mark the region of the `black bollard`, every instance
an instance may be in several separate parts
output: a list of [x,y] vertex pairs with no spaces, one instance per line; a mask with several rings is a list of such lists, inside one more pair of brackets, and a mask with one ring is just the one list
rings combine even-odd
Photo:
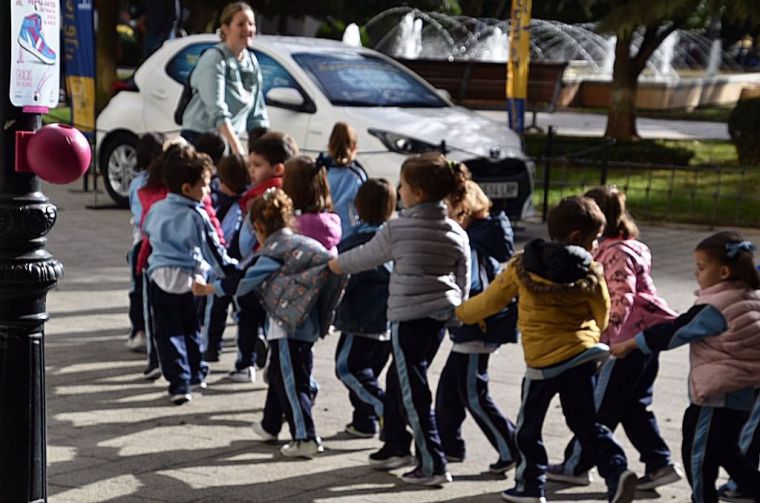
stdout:
[[7,2],[0,11],[0,79],[0,502],[30,502],[47,501],[46,453],[44,324],[48,317],[46,310],[46,294],[63,274],[62,265],[45,250],[46,236],[56,221],[56,209],[41,192],[39,179],[33,173],[16,173],[15,168],[15,131],[35,131],[41,127],[41,115],[27,114],[10,103],[9,97],[11,40],[10,34],[10,11]]

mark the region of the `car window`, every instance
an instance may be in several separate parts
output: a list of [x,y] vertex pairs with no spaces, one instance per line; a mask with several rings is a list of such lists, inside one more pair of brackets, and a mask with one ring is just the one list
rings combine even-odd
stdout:
[[378,57],[357,53],[333,53],[327,54],[305,53],[294,53],[293,58],[321,88],[333,105],[348,106],[447,107],[446,103],[435,93],[423,85],[404,69],[391,64]]
[[195,66],[201,54],[207,49],[216,44],[213,42],[204,42],[202,43],[192,44],[185,47],[176,54],[169,62],[166,67],[167,74],[174,80],[183,85],[187,80],[190,73]]
[[300,87],[286,69],[271,57],[259,51],[253,51],[261,67],[263,75],[263,91],[265,95],[271,88],[280,87],[293,88],[301,91]]

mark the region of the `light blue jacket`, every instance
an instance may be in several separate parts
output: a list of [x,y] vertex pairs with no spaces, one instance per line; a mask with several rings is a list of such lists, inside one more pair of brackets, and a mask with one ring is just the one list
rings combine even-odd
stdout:
[[357,193],[362,184],[366,182],[368,177],[365,171],[357,162],[353,162],[345,166],[336,166],[330,158],[325,156],[324,160],[329,163],[328,166],[327,177],[335,213],[339,214],[342,230],[342,236],[347,236],[352,228],[359,223],[358,215],[354,205]]
[[165,199],[153,204],[145,219],[143,230],[147,236],[152,247],[152,252],[148,261],[148,274],[161,267],[177,267],[190,274],[200,273],[203,269],[202,265],[204,261],[212,266],[217,277],[222,278],[236,270],[237,261],[229,257],[220,242],[216,232],[200,202],[175,193],[170,193]]
[[216,49],[208,49],[200,56],[189,82],[196,92],[188,104],[183,116],[183,129],[199,132],[215,131],[223,122],[228,122],[238,136],[256,127],[269,127],[263,92],[263,76],[259,63],[251,50],[239,61],[223,42],[214,47],[221,49],[225,57]]

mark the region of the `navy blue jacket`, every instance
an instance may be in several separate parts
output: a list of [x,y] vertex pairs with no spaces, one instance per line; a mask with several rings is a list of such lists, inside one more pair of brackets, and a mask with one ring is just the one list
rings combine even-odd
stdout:
[[[354,334],[380,334],[386,332],[388,328],[388,323],[386,313],[389,293],[390,265],[386,263],[375,268],[351,275],[342,300],[337,310],[334,322],[335,328],[344,332]],[[347,237],[342,240],[338,247],[339,254],[372,240],[380,227],[362,223],[353,229]]]
[[[472,270],[470,296],[474,296],[482,292],[502,270],[502,264],[508,261],[515,252],[514,234],[509,220],[503,211],[485,218],[472,221],[466,231],[470,241]],[[483,331],[480,325],[475,324],[449,328],[449,334],[454,342],[466,342],[478,340],[497,344],[517,342],[517,306],[514,301],[498,313],[484,320],[487,330]]]

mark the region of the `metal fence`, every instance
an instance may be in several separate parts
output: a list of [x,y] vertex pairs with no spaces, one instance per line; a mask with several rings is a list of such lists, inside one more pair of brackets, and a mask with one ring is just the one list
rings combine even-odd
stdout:
[[[719,166],[688,166],[668,164],[609,161],[606,154],[615,145],[613,140],[591,149],[557,157],[551,156],[552,138],[551,131],[547,139],[546,155],[534,159],[537,169],[535,184],[534,202],[545,218],[549,208],[563,197],[582,193],[597,185],[614,184],[626,194],[629,210],[636,219],[706,224],[713,226],[723,225],[760,227],[760,168],[727,167]],[[594,151],[596,159],[587,158]]]

